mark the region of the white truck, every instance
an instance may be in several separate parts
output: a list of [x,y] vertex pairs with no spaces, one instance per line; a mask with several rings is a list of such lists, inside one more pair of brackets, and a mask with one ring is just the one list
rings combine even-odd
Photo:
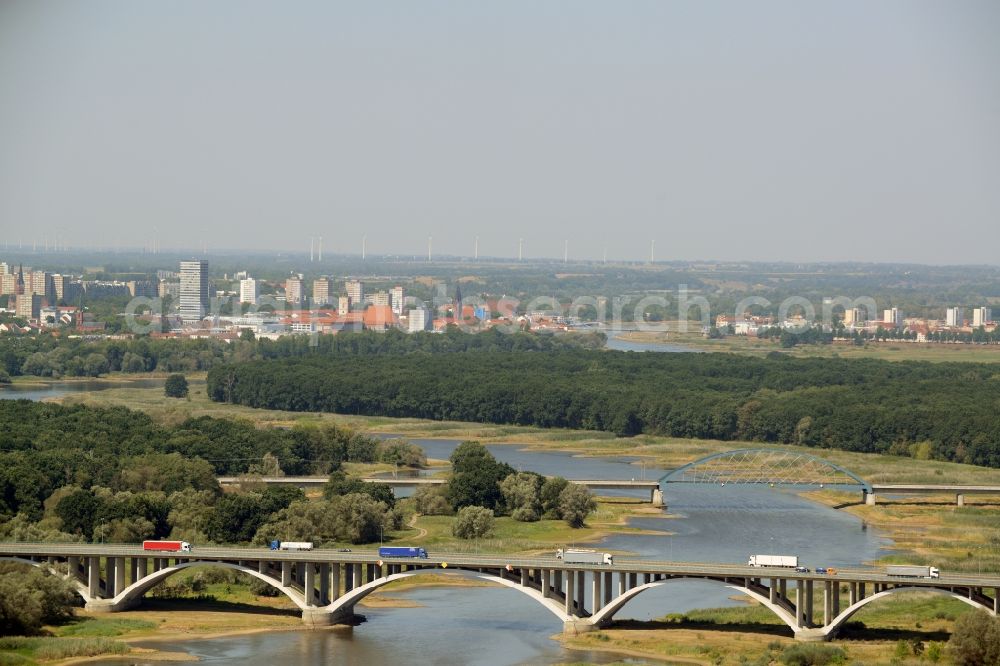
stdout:
[[604,553],[593,550],[581,549],[558,549],[555,556],[567,563],[599,564],[609,566],[613,566],[613,556],[608,553]]
[[886,567],[886,574],[890,576],[917,578],[932,578],[936,579],[940,577],[940,572],[938,568],[927,566],[905,565],[890,565]]
[[273,550],[296,551],[309,551],[313,549],[313,542],[295,542],[274,540],[270,544],[270,549]]
[[768,555],[757,554],[749,556],[748,566],[755,567],[770,567],[789,568],[793,569],[799,566],[798,557],[789,555]]

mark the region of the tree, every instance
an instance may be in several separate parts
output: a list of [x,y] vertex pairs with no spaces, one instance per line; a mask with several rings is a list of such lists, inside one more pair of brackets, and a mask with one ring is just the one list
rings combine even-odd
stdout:
[[511,512],[511,517],[515,520],[525,522],[532,522],[540,519],[542,512],[542,505],[540,497],[540,492],[544,478],[533,472],[520,472],[508,476],[501,482],[500,487],[504,497],[506,505]]
[[170,374],[165,383],[164,390],[166,397],[183,398],[187,396],[189,391],[188,382],[182,374]]
[[597,508],[597,504],[590,490],[577,484],[569,483],[559,495],[559,509],[564,520],[573,528],[579,528],[584,526],[586,517]]
[[342,471],[332,472],[323,492],[324,498],[329,499],[350,494],[366,494],[376,501],[384,502],[390,508],[395,505],[395,497],[391,487],[383,483],[369,483],[353,477],[349,477]]
[[546,478],[541,488],[539,494],[542,507],[542,516],[547,519],[561,519],[562,515],[560,505],[560,496],[562,492],[567,486],[569,482],[565,478],[559,477]]
[[60,500],[56,506],[55,513],[61,519],[63,531],[73,534],[80,534],[89,540],[93,532],[95,517],[104,504],[90,490],[78,489]]
[[479,442],[464,442],[455,449],[450,458],[453,468],[453,474],[447,485],[446,496],[453,508],[458,509],[467,506],[478,506],[499,510],[503,508],[503,495],[500,489],[500,481],[516,471],[507,464],[498,462],[490,452]]
[[983,610],[975,610],[963,614],[956,620],[948,647],[956,663],[962,666],[997,666],[1000,662],[1000,620],[991,616]]
[[436,486],[424,485],[417,488],[413,496],[414,502],[417,512],[423,515],[448,515],[452,513],[452,509],[445,496],[444,487]]
[[75,594],[70,583],[33,567],[29,567],[5,564],[0,567],[0,636],[38,633],[44,623],[60,622],[73,616]]
[[492,509],[476,506],[466,506],[459,510],[452,527],[452,534],[458,538],[467,539],[486,537],[493,533],[494,527],[494,513]]
[[206,525],[206,534],[213,541],[217,543],[234,543],[251,541],[258,530],[268,517],[268,512],[265,511],[261,495],[255,493],[225,494],[216,505],[213,512]]

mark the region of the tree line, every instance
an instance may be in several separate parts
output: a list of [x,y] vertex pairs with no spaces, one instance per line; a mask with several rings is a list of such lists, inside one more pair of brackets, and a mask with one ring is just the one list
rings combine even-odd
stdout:
[[435,353],[467,351],[550,351],[558,349],[583,347],[598,348],[604,346],[604,333],[594,333],[560,336],[491,330],[480,334],[466,334],[454,328],[442,335],[430,333],[407,334],[397,330],[383,332],[356,332],[317,336],[301,335],[283,336],[275,340],[257,339],[250,333],[237,340],[156,338],[141,336],[126,340],[67,338],[51,334],[0,337],[0,378],[24,375],[48,377],[95,377],[109,373],[188,372],[207,370],[222,363],[277,358],[338,355],[369,356],[388,354]]
[[775,442],[867,452],[921,452],[931,457],[1000,468],[1000,425],[995,418],[998,375],[995,364],[892,362],[870,359],[788,358],[778,354],[763,358],[723,354],[648,354],[579,350],[556,350],[542,354],[527,352],[476,352],[369,357],[362,363],[350,357],[259,361],[215,367],[208,375],[208,394],[213,400],[263,408],[511,424],[610,431],[620,435],[651,434],[680,437]]

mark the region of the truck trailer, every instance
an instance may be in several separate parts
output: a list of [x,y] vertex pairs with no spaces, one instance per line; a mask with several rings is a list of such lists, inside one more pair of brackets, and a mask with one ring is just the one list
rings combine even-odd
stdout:
[[385,557],[398,558],[402,557],[409,558],[421,558],[426,559],[428,556],[426,550],[420,547],[380,547],[378,553],[380,557]]
[[935,579],[940,577],[940,572],[938,568],[927,566],[905,565],[890,565],[886,567],[886,574],[890,576],[917,578],[933,578]]
[[749,556],[748,566],[755,567],[768,567],[789,568],[793,569],[799,566],[798,557],[789,555],[768,555],[757,554]]
[[608,553],[604,553],[593,550],[583,549],[558,549],[555,556],[567,563],[599,564],[609,566],[613,566],[613,556]]
[[300,551],[308,551],[313,549],[313,542],[295,542],[274,540],[270,544],[270,549],[273,550]]
[[144,541],[142,545],[144,551],[186,552],[190,552],[192,547],[190,543],[183,541]]

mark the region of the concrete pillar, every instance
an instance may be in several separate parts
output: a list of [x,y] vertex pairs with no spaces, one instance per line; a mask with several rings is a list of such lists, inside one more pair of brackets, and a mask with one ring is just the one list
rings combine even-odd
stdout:
[[834,618],[840,615],[841,610],[840,607],[840,597],[841,587],[839,582],[834,582],[833,587],[832,614]]
[[328,605],[330,602],[330,564],[323,563],[319,565],[319,605]]
[[857,597],[855,601],[856,602],[863,600],[866,596],[866,584],[863,582],[858,582],[857,587]]
[[566,586],[565,587],[565,613],[568,615],[574,615],[574,608],[573,603],[575,579],[575,572],[571,570],[567,570],[565,573]]
[[647,584],[651,582],[651,574],[647,573],[643,573],[642,575],[643,579],[643,584]]
[[527,568],[521,568],[520,573],[520,585],[523,587],[527,587],[529,584],[529,572]]
[[373,563],[366,566],[366,575],[365,582],[370,583],[376,579],[376,567]]
[[110,598],[115,596],[115,591],[116,573],[115,569],[116,565],[116,558],[108,557],[105,561],[105,597]]
[[541,589],[543,598],[549,598],[551,594],[550,589],[550,577],[551,575],[549,569],[542,569],[541,574]]
[[651,494],[651,502],[652,506],[660,508],[665,508],[665,503],[663,493],[659,487],[652,489]]
[[353,588],[357,588],[363,585],[363,577],[362,564],[358,563],[353,565],[352,577],[353,575]]
[[602,592],[602,572],[593,571],[592,574],[592,613],[599,611],[602,606],[603,595]]
[[582,616],[585,609],[585,587],[586,571],[578,571],[576,576],[577,582],[577,592],[576,596],[577,606],[577,615]]
[[311,606],[315,606],[315,564],[311,563],[301,565],[304,570],[302,583],[303,587],[304,597],[307,605]]
[[806,621],[807,625],[811,626],[813,623],[814,601],[814,580],[807,580],[806,583],[806,609],[805,607]]
[[849,605],[853,606],[857,601],[857,582],[851,582],[848,589],[849,597]]
[[291,585],[292,579],[292,562],[288,561],[281,561],[281,586],[287,587]]
[[804,581],[803,579],[796,579],[796,600],[795,604],[796,614],[796,626],[800,627],[804,627],[806,623],[805,616],[806,595]]
[[119,558],[115,558],[115,569],[114,596],[120,593],[125,589],[126,569],[126,560],[123,556]]
[[777,599],[777,580],[773,578],[769,580],[769,599],[770,603],[774,604]]
[[258,573],[266,575],[268,574],[269,564],[266,560],[259,560],[257,563],[257,569]]
[[638,573],[628,573],[628,583],[629,589],[633,589],[638,586]]
[[613,582],[613,572],[608,571],[604,573],[604,581],[603,585],[604,597],[604,606],[610,603],[613,597],[613,592],[612,588]]
[[832,618],[833,593],[832,588],[831,581],[824,581],[824,589],[823,600],[824,604],[823,617],[823,625],[825,626],[829,624]]
[[563,591],[563,574],[562,570],[555,570],[553,573],[553,589],[561,594]]
[[956,502],[958,507],[964,507],[965,503],[965,499],[964,494],[960,493],[956,495]]
[[865,504],[869,506],[875,506],[877,500],[875,492],[869,492],[865,494]]
[[67,566],[69,574],[74,580],[79,579],[80,558],[77,556],[68,556],[67,561]]
[[996,614],[1000,614],[1000,588],[994,588],[993,612],[996,616]]
[[100,557],[87,557],[86,571],[88,588],[88,595],[92,598],[98,598],[100,595]]
[[617,593],[616,597],[624,594],[628,590],[627,583],[626,573],[622,572],[619,572],[618,578]]
[[329,580],[331,601],[338,599],[340,597],[341,565],[340,563],[332,563],[330,566],[330,573]]
[[788,600],[787,585],[788,579],[779,579],[779,597],[787,601]]

